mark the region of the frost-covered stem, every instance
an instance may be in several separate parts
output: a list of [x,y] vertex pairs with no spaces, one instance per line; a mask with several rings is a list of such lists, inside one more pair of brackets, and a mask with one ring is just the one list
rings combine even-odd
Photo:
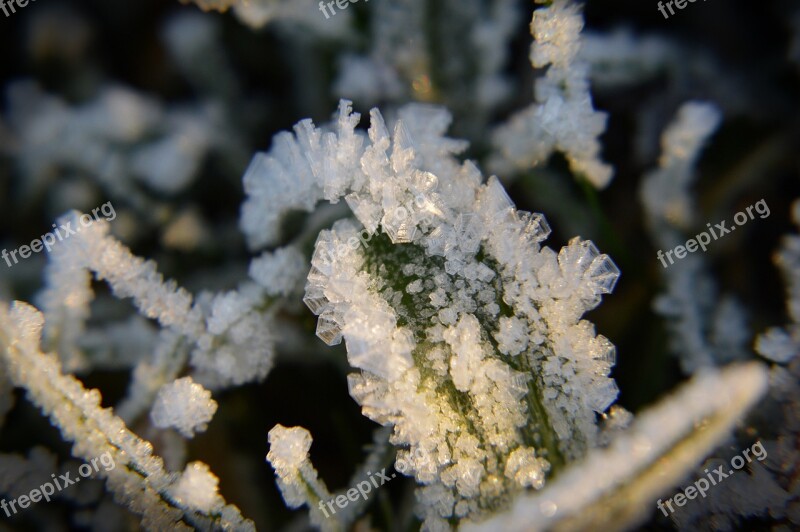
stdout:
[[91,293],[89,287],[90,271],[100,280],[105,280],[118,298],[130,298],[143,315],[156,320],[182,342],[180,346],[170,348],[163,343],[155,351],[156,359],[139,364],[136,374],[144,373],[144,385],[135,377],[131,395],[122,413],[135,418],[151,397],[156,381],[164,383],[183,369],[187,351],[191,353],[191,364],[199,380],[209,387],[218,388],[264,378],[272,366],[274,340],[270,325],[273,309],[280,296],[286,296],[292,290],[299,291],[299,280],[302,275],[302,262],[297,250],[285,248],[255,259],[251,267],[251,274],[257,283],[245,282],[237,290],[216,294],[201,293],[196,302],[191,294],[171,280],[165,281],[154,263],[133,255],[130,250],[110,235],[108,222],[97,220],[87,226],[80,222],[85,216],[73,211],[59,220],[62,226],[78,228],[74,235],[56,244],[54,251],[55,262],[51,266],[50,286],[41,296],[46,317],[54,320],[51,337],[59,340],[60,351],[73,351],[80,354],[75,344],[83,332]]
[[287,427],[277,425],[269,431],[270,449],[266,458],[275,470],[278,484],[285,502],[291,508],[298,508],[304,505],[308,506],[311,523],[326,532],[339,532],[345,529],[341,514],[329,515],[329,511],[322,505],[331,500],[332,496],[309,460],[309,452],[312,441],[310,433],[302,427]]
[[[380,427],[373,432],[373,441],[368,447],[369,453],[351,477],[348,486],[335,492],[332,496],[344,495],[351,489],[356,488],[359,483],[390,465],[395,457],[395,450],[388,441],[391,434],[391,427]],[[372,498],[359,497],[355,502],[351,502],[343,509],[337,512],[340,521],[345,529],[349,529],[358,517],[363,514],[364,509],[372,502]]]
[[128,424],[132,423],[136,419],[151,406],[158,391],[161,387],[177,378],[187,362],[189,345],[185,337],[168,330],[162,330],[157,344],[151,359],[144,360],[135,367],[127,396],[115,407],[118,416]]
[[[171,328],[187,336],[197,338],[205,329],[200,311],[192,306],[192,295],[172,281],[164,281],[163,276],[157,272],[155,264],[135,256],[124,246],[108,234],[109,228],[106,222],[98,221],[65,241],[63,245],[68,246],[75,259],[83,262],[82,266],[94,272],[97,278],[108,283],[117,297],[130,297],[144,315],[158,320],[162,326]],[[68,217],[64,217],[61,221],[78,226],[78,213],[74,212]]]
[[492,141],[496,154],[490,163],[498,173],[523,170],[542,164],[556,151],[564,153],[574,174],[585,177],[597,189],[605,188],[613,177],[612,167],[601,160],[599,136],[606,130],[607,114],[594,110],[588,81],[589,64],[581,58],[579,53],[583,45],[581,34],[584,24],[581,5],[571,0],[555,0],[539,3],[545,6],[535,10],[530,28],[534,39],[530,52],[531,65],[535,68],[547,68],[546,74],[535,81],[535,103],[510,117],[508,121],[494,131]]

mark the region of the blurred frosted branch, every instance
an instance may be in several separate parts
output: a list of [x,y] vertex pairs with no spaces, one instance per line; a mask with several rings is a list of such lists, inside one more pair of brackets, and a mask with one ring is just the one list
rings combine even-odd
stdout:
[[581,35],[584,23],[580,5],[570,0],[554,0],[546,6],[536,10],[531,23],[531,33],[534,38],[529,57],[534,68],[548,67],[546,73],[535,81],[535,103],[512,117],[494,131],[492,139],[495,155],[491,162],[492,170],[504,175],[546,163],[551,154],[557,150],[564,153],[574,173],[585,178],[596,188],[606,188],[613,175],[612,168],[600,159],[601,147],[598,138],[606,129],[607,114],[594,110],[588,82],[589,65],[578,55],[583,45]]
[[[236,507],[226,505],[216,493],[216,486],[210,487],[205,483],[194,483],[192,492],[194,496],[187,499],[180,496],[186,491],[187,476],[168,473],[164,468],[162,460],[152,454],[152,446],[129,431],[118,417],[100,406],[101,397],[97,390],[86,390],[78,380],[62,373],[57,358],[41,353],[38,348],[44,319],[37,309],[16,301],[10,308],[3,306],[0,310],[0,354],[15,386],[25,388],[29,399],[40,408],[62,432],[64,438],[74,442],[72,451],[74,455],[88,461],[105,453],[112,455],[116,467],[99,473],[105,476],[108,489],[115,493],[117,500],[142,517],[142,526],[150,530],[171,529],[191,530],[190,526],[202,529],[209,529],[220,526],[236,530],[253,530],[252,523],[243,518]],[[211,501],[206,505],[196,504],[200,500]]]
[[254,29],[258,29],[272,23],[281,23],[291,25],[298,24],[305,28],[310,29],[322,36],[330,37],[339,36],[348,28],[351,16],[349,10],[339,10],[336,15],[327,19],[317,8],[315,2],[304,2],[296,0],[179,0],[185,4],[194,2],[204,11],[218,11],[223,12],[232,9],[239,20]]
[[[656,299],[653,309],[666,318],[671,351],[679,358],[683,371],[690,374],[703,367],[716,366],[727,361],[744,358],[749,337],[743,309],[730,297],[718,298],[716,285],[707,269],[703,255],[691,253],[664,268],[657,258],[652,259],[663,273],[667,291]],[[704,145],[721,122],[721,114],[713,104],[690,102],[681,108],[674,123],[667,128],[662,137],[662,153],[658,168],[645,176],[641,184],[640,195],[645,211],[647,226],[659,251],[666,252],[686,243],[688,231],[698,226],[697,210],[690,190],[696,177],[695,169]]]

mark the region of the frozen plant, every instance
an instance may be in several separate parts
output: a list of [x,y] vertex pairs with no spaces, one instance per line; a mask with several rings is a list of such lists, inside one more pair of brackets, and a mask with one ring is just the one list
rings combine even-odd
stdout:
[[[0,308],[0,354],[12,383],[27,390],[29,400],[42,409],[61,430],[64,438],[73,442],[72,455],[87,460],[109,453],[116,467],[97,472],[105,477],[107,487],[119,501],[141,516],[143,526],[148,529],[190,530],[194,527],[205,529],[220,526],[236,530],[252,530],[252,523],[243,518],[235,506],[226,505],[222,497],[214,496],[217,484],[208,480],[208,474],[201,478],[192,473],[177,474],[168,472],[160,458],[154,455],[152,445],[129,431],[122,420],[100,405],[100,394],[95,390],[87,390],[74,377],[63,374],[56,358],[39,350],[44,317],[34,308],[21,302]],[[188,492],[191,496],[183,499]]]

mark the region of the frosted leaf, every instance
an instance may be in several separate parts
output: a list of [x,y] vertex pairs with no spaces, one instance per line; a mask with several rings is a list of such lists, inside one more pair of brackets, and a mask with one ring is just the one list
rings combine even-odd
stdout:
[[[476,165],[456,159],[465,144],[442,136],[451,118],[444,110],[428,105],[411,104],[398,111],[398,121],[389,128],[377,110],[371,111],[368,138],[353,131],[355,117],[343,101],[335,128],[342,133],[327,137],[343,151],[334,165],[319,158],[318,137],[327,134],[301,121],[291,139],[296,160],[308,161],[318,188],[330,183],[328,201],[345,199],[359,221],[339,220],[318,236],[306,285],[305,303],[318,317],[317,334],[326,344],[345,340],[349,365],[361,371],[348,377],[349,390],[366,416],[393,429],[392,442],[409,448],[408,473],[427,486],[418,492],[420,518],[433,527],[438,519],[473,517],[526,486],[538,486],[567,460],[582,456],[597,439],[596,415],[611,404],[619,391],[608,376],[614,361],[613,346],[580,317],[614,287],[619,271],[591,242],[575,239],[558,254],[541,244],[551,231],[542,215],[518,212],[498,178],[492,177],[484,184]],[[304,500],[288,476],[283,482],[285,496],[299,505]],[[516,455],[506,474],[506,457],[522,447],[533,451]],[[250,195],[253,210],[274,205]],[[528,408],[529,400],[542,405],[537,411]],[[365,141],[342,143],[344,137]],[[488,458],[501,455],[503,462]]]
[[176,428],[185,438],[192,438],[198,432],[204,432],[207,428],[207,424],[212,418],[217,409],[218,405],[211,397],[211,393],[195,382],[189,377],[184,377],[164,386],[159,390],[153,407],[151,411],[151,419],[156,426],[162,428]]

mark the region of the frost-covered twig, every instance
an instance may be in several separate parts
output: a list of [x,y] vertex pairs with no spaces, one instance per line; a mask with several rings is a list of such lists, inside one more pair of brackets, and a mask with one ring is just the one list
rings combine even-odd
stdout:
[[303,505],[308,506],[311,523],[325,532],[344,530],[344,525],[340,520],[343,514],[329,517],[323,513],[320,502],[330,500],[332,496],[311,463],[309,457],[309,452],[312,441],[310,433],[302,427],[285,427],[279,424],[272,428],[269,433],[270,450],[267,455],[267,460],[274,468],[278,484],[285,502],[291,508],[297,508]]
[[[172,281],[165,281],[157,271],[154,263],[135,256],[123,245],[108,234],[110,226],[103,220],[94,222],[55,245],[48,288],[42,298],[46,318],[54,317],[55,327],[47,326],[50,336],[61,339],[57,346],[63,350],[75,350],[91,297],[88,272],[93,272],[97,278],[108,282],[115,296],[122,298],[131,298],[144,316],[156,319],[164,328],[184,339],[187,344],[182,346],[180,338],[162,335],[152,361],[143,361],[138,370],[132,389],[153,394],[155,379],[160,377],[163,383],[177,376],[185,350],[191,350],[190,362],[196,371],[196,377],[205,385],[216,388],[264,378],[272,365],[273,347],[270,323],[271,306],[270,293],[281,293],[287,284],[296,283],[300,273],[278,277],[273,281],[260,279],[263,288],[251,282],[243,284],[240,290],[217,294],[202,294],[196,304],[189,293]],[[77,212],[58,220],[61,225],[77,228],[81,222]],[[126,416],[133,415],[149,400],[130,398],[140,405],[129,412],[130,404],[125,407]],[[290,260],[295,254],[278,255],[278,260]],[[141,377],[148,378],[148,383],[140,385]],[[159,368],[160,376],[153,373],[153,368]],[[260,263],[266,263],[270,257],[264,257]]]
[[132,206],[145,222],[156,223],[163,203],[146,192],[145,185],[163,194],[174,194],[186,188],[197,177],[204,155],[216,147],[225,146],[226,135],[220,132],[229,129],[213,104],[206,103],[193,108],[164,109],[158,101],[123,87],[107,86],[100,88],[96,100],[81,106],[71,106],[58,97],[47,94],[31,80],[14,82],[7,89],[9,104],[9,122],[14,131],[16,163],[19,171],[24,177],[23,198],[39,194],[55,175],[62,175],[65,171],[76,170],[91,178],[116,202]]
[[[301,427],[287,428],[277,424],[269,433],[270,450],[266,458],[275,470],[279,487],[288,507],[295,508],[304,505],[308,506],[311,523],[325,531],[349,530],[370,502],[366,495],[353,502],[351,492],[355,491],[357,484],[385,468],[394,456],[394,452],[388,441],[392,429],[382,428],[375,430],[367,457],[357,469],[347,487],[332,494],[328,490],[311,463],[308,454],[312,440],[310,433]],[[348,494],[347,503],[344,507],[338,504],[331,510],[333,501]]]

